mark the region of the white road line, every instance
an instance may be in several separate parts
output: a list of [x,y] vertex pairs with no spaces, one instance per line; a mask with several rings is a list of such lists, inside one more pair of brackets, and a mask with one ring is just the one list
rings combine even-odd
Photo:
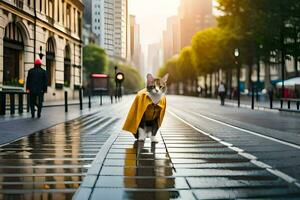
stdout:
[[300,183],[294,178],[276,169],[273,169],[272,166],[269,165],[261,161],[258,161],[256,157],[253,155],[249,153],[245,153],[242,149],[239,148],[234,146],[234,145],[227,142],[225,142],[218,138],[196,127],[180,117],[178,115],[171,111],[167,111],[173,116],[192,128],[201,133],[208,136],[213,139],[221,143],[231,149],[235,151],[240,155],[250,160],[250,162],[259,167],[263,169],[265,169],[274,175],[282,179],[291,184],[293,184],[299,188],[300,188]]
[[281,140],[273,137],[264,135],[259,133],[242,128],[226,123],[212,118],[206,116],[201,114],[190,111],[186,111],[192,113],[194,113],[193,114],[209,120],[226,126],[233,128],[237,130],[241,131],[257,136],[270,140],[275,142],[289,146],[300,150],[300,146],[299,145],[284,141]]

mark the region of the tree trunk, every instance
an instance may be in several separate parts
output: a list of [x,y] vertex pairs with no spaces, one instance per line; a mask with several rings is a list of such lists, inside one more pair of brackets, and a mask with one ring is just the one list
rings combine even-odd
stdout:
[[210,73],[210,97],[214,96],[212,94],[212,83],[213,85],[212,77],[212,73]]
[[270,88],[271,86],[271,78],[270,73],[271,75],[270,70],[270,64],[269,62],[265,62],[265,88]]
[[230,68],[229,71],[229,77],[228,75],[229,81],[229,99],[232,99],[232,68]]
[[298,33],[296,30],[296,34],[294,36],[294,63],[295,77],[298,77],[299,74],[298,69],[298,54],[297,56],[298,48],[298,44],[297,39],[298,39],[297,35]]
[[204,83],[205,81],[204,88],[204,94],[206,98],[207,96],[207,92],[208,88],[207,87],[207,75],[205,75],[204,78]]

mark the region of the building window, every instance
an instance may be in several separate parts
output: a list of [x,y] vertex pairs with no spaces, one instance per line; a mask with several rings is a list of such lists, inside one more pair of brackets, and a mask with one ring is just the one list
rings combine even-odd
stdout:
[[77,12],[77,16],[78,20],[77,18],[78,22],[77,20],[78,30],[78,34],[80,38],[82,34],[82,19],[80,13],[81,12]]
[[65,22],[65,18],[64,5],[64,0],[62,2],[62,20],[63,26]]
[[60,1],[58,0],[57,3],[57,20],[59,23],[60,19],[60,11],[61,13],[60,8]]
[[54,40],[53,38],[49,38],[47,42],[46,55],[46,69],[48,77],[48,86],[51,86],[53,81],[54,76],[53,76],[55,73],[55,69],[54,65],[55,61],[55,51]]
[[69,30],[71,27],[71,7],[68,3],[67,5],[66,14],[66,26]]
[[16,7],[23,9],[24,0],[14,0],[14,2],[16,5]]
[[23,38],[21,32],[21,31],[17,25],[16,22],[10,22],[5,29],[4,41],[4,45],[3,70],[3,84],[6,85],[18,86],[20,84],[18,84],[20,76],[20,61],[24,52],[24,45]]
[[48,17],[52,18],[53,20],[54,16],[54,4],[53,0],[48,0]]
[[73,24],[74,31],[76,34],[77,29],[76,31],[77,28],[76,25],[75,21],[76,23],[76,10],[77,9],[73,8],[73,21],[74,19]]
[[65,48],[64,57],[64,86],[66,87],[70,87],[71,77],[71,62],[70,47],[68,44]]

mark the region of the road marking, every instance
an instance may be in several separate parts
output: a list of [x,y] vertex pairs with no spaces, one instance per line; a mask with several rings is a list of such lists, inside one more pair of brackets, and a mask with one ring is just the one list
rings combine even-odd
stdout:
[[295,148],[300,150],[300,145],[294,144],[289,142],[283,141],[274,137],[268,136],[252,131],[242,128],[226,123],[219,120],[214,119],[201,114],[190,111],[185,111],[201,117],[217,123],[233,128],[237,130],[241,131],[257,136],[282,144]]
[[183,119],[173,112],[171,111],[167,111],[176,118],[192,128],[201,133],[221,143],[231,149],[235,151],[240,155],[250,160],[250,162],[259,167],[268,171],[274,175],[282,179],[291,184],[293,184],[297,187],[300,188],[300,183],[294,178],[276,169],[273,169],[272,166],[269,165],[261,161],[259,161],[256,159],[258,158],[253,155],[249,153],[244,153],[246,152],[239,148],[234,146],[234,145],[224,141],[200,129],[196,127],[190,123]]

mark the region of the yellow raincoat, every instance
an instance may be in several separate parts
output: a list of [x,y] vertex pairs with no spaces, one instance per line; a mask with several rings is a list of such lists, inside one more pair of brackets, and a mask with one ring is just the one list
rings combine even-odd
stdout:
[[[144,114],[148,107],[152,105],[153,103],[151,99],[148,95],[148,93],[146,89],[142,89],[144,90],[139,91],[133,103],[127,116],[127,118],[123,127],[123,130],[126,131],[130,132],[135,135],[137,132],[137,130]],[[158,106],[160,107],[160,112],[158,120],[158,127],[160,127],[162,123],[164,116],[166,108],[166,100],[165,96],[163,96],[157,105]]]

